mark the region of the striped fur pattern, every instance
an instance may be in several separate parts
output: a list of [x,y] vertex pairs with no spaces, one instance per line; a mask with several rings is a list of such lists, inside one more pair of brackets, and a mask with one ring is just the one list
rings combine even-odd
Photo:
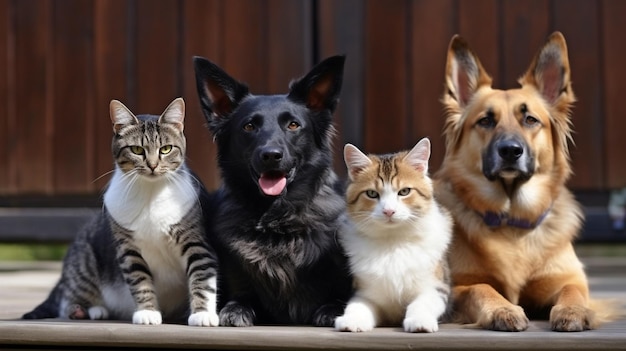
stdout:
[[112,151],[116,166],[105,195],[103,212],[84,227],[70,247],[64,261],[62,276],[46,301],[22,318],[29,319],[57,317],[75,319],[112,319],[131,320],[136,324],[161,324],[163,320],[177,322],[187,319],[189,325],[216,326],[219,320],[216,309],[216,288],[217,264],[216,257],[205,236],[206,225],[203,212],[207,210],[208,194],[200,182],[184,164],[186,141],[183,133],[184,103],[180,98],[173,101],[161,116],[149,115],[134,115],[120,102],[113,100],[110,106],[114,132]]
[[335,328],[342,331],[365,332],[381,325],[402,325],[406,332],[437,332],[439,319],[447,312],[450,289],[446,254],[452,231],[451,218],[445,209],[439,206],[433,196],[433,185],[427,173],[430,153],[430,141],[424,137],[412,150],[389,155],[366,155],[352,145],[345,145],[344,154],[350,180],[346,195],[348,210],[353,225],[342,232],[341,241],[349,257],[356,291],[346,308],[343,316],[337,318]]

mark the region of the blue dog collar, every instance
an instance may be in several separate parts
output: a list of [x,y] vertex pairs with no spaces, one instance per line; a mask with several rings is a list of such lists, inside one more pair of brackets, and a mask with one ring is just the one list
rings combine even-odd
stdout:
[[548,214],[551,209],[551,205],[545,212],[541,214],[535,222],[531,222],[530,220],[521,218],[509,217],[508,213],[499,213],[488,211],[484,214],[478,214],[482,216],[482,218],[484,223],[488,226],[492,228],[498,227],[506,225],[507,226],[523,229],[533,229],[540,225]]

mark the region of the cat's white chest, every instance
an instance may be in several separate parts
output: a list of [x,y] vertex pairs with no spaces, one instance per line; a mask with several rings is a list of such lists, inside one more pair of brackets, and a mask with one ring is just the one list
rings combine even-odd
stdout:
[[[143,237],[152,238],[169,233],[170,227],[175,224],[180,222],[196,201],[196,195],[194,191],[174,184],[185,184],[185,181],[175,183],[165,180],[157,182],[151,182],[139,179],[133,181],[130,177],[123,176],[121,171],[116,170],[108,188],[104,195],[104,203],[113,219],[124,228],[134,232],[137,238]],[[186,174],[180,177],[188,177]]]
[[[432,213],[418,225],[414,224],[405,228],[405,234],[383,236],[384,231],[379,228],[370,228],[361,230],[380,231],[381,237],[365,236],[354,227],[348,226],[342,235],[342,243],[350,259],[350,265],[362,293],[366,294],[373,300],[384,300],[395,301],[401,305],[412,299],[423,290],[428,288],[437,281],[435,271],[444,258],[451,235],[451,224],[448,218],[443,215],[434,207]],[[412,231],[421,235],[411,235]]]

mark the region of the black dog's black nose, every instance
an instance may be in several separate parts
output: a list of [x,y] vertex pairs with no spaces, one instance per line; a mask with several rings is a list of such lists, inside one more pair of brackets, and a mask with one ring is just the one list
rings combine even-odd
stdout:
[[524,149],[522,144],[515,140],[504,140],[499,143],[498,148],[498,153],[500,157],[504,160],[509,161],[515,161],[523,155]]
[[264,164],[269,165],[275,164],[281,161],[283,157],[283,155],[282,151],[278,148],[273,147],[269,147],[262,150],[260,156],[261,156],[261,160]]

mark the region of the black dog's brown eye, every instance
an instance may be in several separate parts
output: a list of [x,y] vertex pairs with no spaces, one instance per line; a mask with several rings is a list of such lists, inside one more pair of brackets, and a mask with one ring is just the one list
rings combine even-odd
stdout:
[[295,130],[299,128],[300,126],[300,124],[294,121],[293,121],[288,124],[288,129],[293,130]]
[[255,128],[253,124],[252,123],[248,123],[244,125],[243,128],[245,131],[250,132],[254,130]]

